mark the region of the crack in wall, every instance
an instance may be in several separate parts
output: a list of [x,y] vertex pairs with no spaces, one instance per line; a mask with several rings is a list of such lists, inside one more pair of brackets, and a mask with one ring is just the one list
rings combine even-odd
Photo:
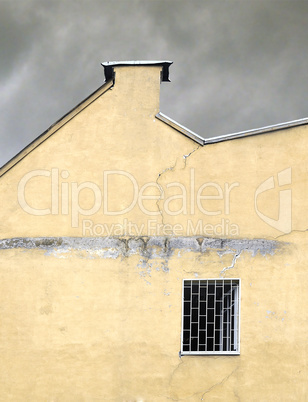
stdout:
[[157,208],[159,213],[160,213],[162,221],[163,226],[164,224],[163,212],[160,208],[159,204],[162,199],[162,196],[164,192],[163,188],[159,182],[158,182],[161,177],[165,172],[170,171],[174,171],[174,170],[176,166],[176,161],[174,165],[170,167],[165,169],[159,173],[156,180],[156,184],[158,185],[160,193],[160,195],[157,201],[156,202]]
[[[164,225],[165,225],[164,221],[163,212],[160,207],[159,204],[162,199],[162,196],[164,192],[162,185],[159,182],[160,179],[162,175],[169,171],[174,171],[176,167],[177,163],[177,158],[174,164],[175,165],[166,168],[159,173],[156,179],[156,184],[158,185],[160,193],[160,195],[157,201],[156,200],[157,209],[160,215],[161,215],[162,223]],[[186,169],[187,159],[202,146],[199,145],[189,153],[183,155],[184,162],[184,166],[182,170]]]
[[234,252],[236,253],[234,255],[230,266],[226,267],[220,272],[219,276],[221,277],[225,277],[226,271],[227,271],[234,268],[235,264],[237,260],[241,255],[242,251],[238,252]]
[[[235,369],[231,370],[233,371],[227,375],[220,381],[216,383],[206,390],[204,391],[199,391],[187,396],[183,398],[173,398],[170,396],[165,396],[166,399],[177,401],[187,400],[188,398],[192,398],[197,395],[201,395],[201,401],[205,400],[204,396],[208,393],[209,393],[214,389],[219,386],[224,384],[239,368],[240,366],[239,364]],[[170,377],[170,379],[169,383],[170,383],[175,373],[179,368],[181,366],[182,362],[181,361],[173,371]]]
[[230,374],[226,376],[219,382],[218,382],[205,391],[203,393],[201,397],[201,401],[205,400],[204,399],[205,394],[209,393],[210,392],[215,388],[219,386],[224,384],[238,369],[239,367],[238,365]]
[[183,170],[184,169],[186,168],[187,158],[188,158],[195,152],[200,148],[200,145],[198,145],[197,148],[193,149],[189,154],[185,155],[183,155],[184,161],[184,166]]
[[179,362],[172,372],[169,377],[169,383],[170,385],[176,372],[179,370],[180,366],[184,364],[184,360],[180,360]]

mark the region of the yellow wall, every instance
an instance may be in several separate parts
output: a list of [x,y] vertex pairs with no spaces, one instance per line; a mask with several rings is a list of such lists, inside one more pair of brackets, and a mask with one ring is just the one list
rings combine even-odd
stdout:
[[[307,253],[307,130],[306,126],[201,147],[155,117],[159,109],[160,66],[117,67],[114,86],[65,125],[0,178],[0,288],[0,400],[24,401],[169,400],[188,400],[300,401],[306,398],[306,355]],[[220,278],[241,278],[241,356],[180,356],[182,280],[186,278]],[[32,208],[39,210],[50,208],[52,213],[40,216],[27,213],[18,203],[24,201]],[[108,211],[122,211],[134,200],[136,205],[126,212],[115,215],[104,214],[104,196],[108,196]],[[100,196],[103,204],[88,216],[75,208],[91,209]],[[255,206],[256,191],[273,176],[273,185],[259,195]],[[106,195],[105,171],[116,171],[110,177]],[[142,199],[140,189],[149,184],[143,195],[150,195],[152,199]],[[69,188],[68,201],[63,195]],[[213,195],[216,199],[200,199]]]

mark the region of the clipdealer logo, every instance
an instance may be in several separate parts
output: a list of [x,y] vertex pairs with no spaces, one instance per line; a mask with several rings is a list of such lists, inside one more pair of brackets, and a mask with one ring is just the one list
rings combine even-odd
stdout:
[[[188,215],[193,216],[197,212],[210,217],[222,215],[226,216],[230,214],[230,201],[231,193],[241,186],[239,182],[219,184],[214,182],[205,182],[198,189],[195,185],[195,168],[190,168],[190,179],[188,185],[177,182],[168,183],[163,187],[156,182],[148,182],[140,186],[135,178],[131,173],[120,170],[102,171],[102,182],[98,184],[90,181],[80,183],[66,180],[70,177],[69,171],[54,168],[50,170],[39,169],[29,172],[22,177],[18,185],[18,201],[21,208],[27,213],[35,216],[58,215],[71,215],[71,227],[76,228],[80,227],[80,218],[93,216],[99,212],[104,216],[114,216],[125,215],[137,207],[144,214],[150,217],[159,216],[163,213],[170,216]],[[252,204],[258,217],[268,225],[284,233],[290,233],[292,226],[292,191],[290,187],[292,183],[292,176],[291,167],[277,173],[277,187],[274,175],[268,178],[257,187]],[[127,179],[133,195],[132,200],[128,200],[122,209],[113,210],[114,205],[109,204],[109,196],[112,191],[109,185],[116,176]],[[218,224],[219,228],[223,222],[224,230],[210,228],[206,222],[199,220],[197,224],[198,230],[193,228],[192,221],[188,219],[192,232],[203,232],[209,235],[225,235],[232,234],[232,224],[234,235],[239,235],[239,226],[222,217]],[[27,197],[27,187],[34,183],[38,180],[48,180],[46,183],[49,190],[48,204],[43,207],[34,206],[33,199]],[[278,218],[266,215],[260,208],[258,201],[261,194],[276,194],[278,189],[279,201],[277,206]],[[86,190],[92,192],[92,197],[87,197],[90,205],[86,208],[81,206],[82,193]],[[151,206],[160,204],[160,209],[156,208],[152,210],[147,209],[145,201],[154,201]],[[96,231],[109,233],[111,229],[99,224]],[[82,228],[88,230],[91,225],[90,220],[85,220]],[[168,195],[168,189],[175,189],[176,195]],[[130,227],[135,228],[135,224],[131,222]],[[208,202],[216,200],[215,204]],[[140,232],[139,227],[135,232]],[[157,225],[162,225],[158,221]]]
[[[78,228],[80,223],[80,217],[88,217],[100,212],[105,216],[112,216],[125,215],[137,207],[144,214],[148,216],[160,216],[162,212],[168,216],[193,215],[198,211],[207,216],[230,215],[230,193],[240,186],[238,182],[220,184],[213,182],[207,182],[202,184],[197,188],[195,184],[195,170],[191,167],[189,184],[185,186],[179,182],[166,183],[165,189],[156,182],[148,182],[140,186],[134,176],[129,172],[118,170],[103,171],[101,184],[88,181],[80,183],[73,181],[67,181],[71,174],[66,170],[60,171],[57,167],[50,170],[36,170],[29,172],[23,176],[18,185],[18,201],[21,208],[29,214],[37,216],[54,215],[71,215],[71,224],[73,228]],[[113,210],[114,205],[110,205],[109,198],[111,194],[110,184],[116,175],[127,180],[133,195],[132,200],[127,201],[123,208],[119,210]],[[37,180],[48,180],[47,185],[49,189],[49,203],[42,208],[34,207],[31,197],[27,197],[27,187]],[[92,203],[87,209],[81,206],[81,197],[84,190],[92,192]],[[144,201],[154,201],[154,210],[149,210]],[[215,208],[209,201],[217,201]],[[161,211],[157,207],[158,202],[162,204]],[[168,197],[168,191],[172,193]]]
[[[289,188],[285,188],[279,191],[279,202],[277,210],[278,210],[278,219],[275,219],[266,215],[259,210],[257,201],[259,196],[264,193],[275,189],[276,186],[274,176],[271,176],[259,185],[255,193],[255,210],[258,216],[266,223],[270,226],[284,233],[290,233],[292,229],[292,190]],[[291,168],[287,168],[277,174],[278,183],[278,187],[284,187],[292,184],[292,173]]]

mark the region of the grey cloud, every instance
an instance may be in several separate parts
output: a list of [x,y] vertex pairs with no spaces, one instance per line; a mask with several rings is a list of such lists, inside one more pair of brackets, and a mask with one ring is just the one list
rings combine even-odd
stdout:
[[0,1],[0,85],[1,91],[0,166],[89,94],[102,84],[104,74],[99,62],[107,60],[160,59],[172,59],[174,63],[171,68],[171,84],[162,84],[161,111],[205,137],[229,133],[308,116],[308,106],[306,85],[308,70],[306,24],[308,13],[308,3],[304,1],[247,0],[243,1],[169,0],[92,1],[52,0],[44,2],[33,0]]

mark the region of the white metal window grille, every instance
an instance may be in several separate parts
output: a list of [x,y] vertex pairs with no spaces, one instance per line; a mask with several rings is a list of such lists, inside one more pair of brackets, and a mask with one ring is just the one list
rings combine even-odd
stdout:
[[206,280],[183,280],[182,337],[181,354],[239,354],[239,333],[240,321],[239,317],[240,299],[240,279],[210,279]]

